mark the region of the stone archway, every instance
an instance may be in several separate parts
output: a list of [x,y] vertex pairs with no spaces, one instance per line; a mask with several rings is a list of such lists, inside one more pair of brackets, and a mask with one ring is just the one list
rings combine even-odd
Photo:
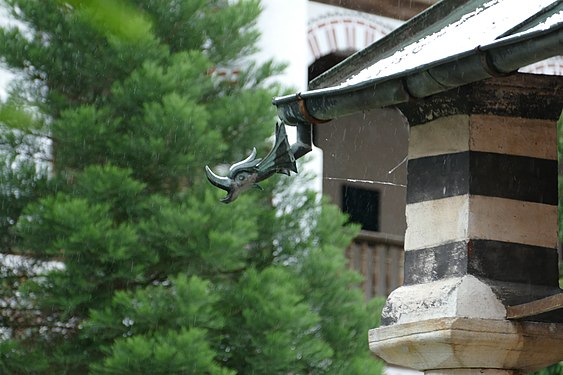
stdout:
[[373,16],[364,15],[353,13],[342,12],[338,13],[327,14],[315,19],[309,20],[307,36],[309,50],[307,61],[308,65],[325,56],[332,54],[340,55],[345,54],[349,55],[354,52],[362,49],[370,44],[386,35],[394,29],[392,25],[377,21]]

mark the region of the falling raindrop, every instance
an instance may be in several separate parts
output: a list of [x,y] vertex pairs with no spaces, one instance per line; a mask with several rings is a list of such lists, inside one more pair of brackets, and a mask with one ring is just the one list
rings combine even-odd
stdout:
[[408,156],[409,155],[405,156],[401,162],[398,162],[400,163],[395,166],[395,167],[388,171],[388,174],[391,174],[407,161],[408,157]]

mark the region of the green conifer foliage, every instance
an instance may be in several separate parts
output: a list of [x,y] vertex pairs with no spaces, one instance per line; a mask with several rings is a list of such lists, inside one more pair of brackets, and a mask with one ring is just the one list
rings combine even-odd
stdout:
[[[229,206],[218,203],[221,193],[206,181],[203,167],[243,159],[254,145],[264,154],[270,146],[264,140],[273,133],[275,119],[270,97],[281,94],[281,88],[267,79],[283,69],[272,61],[261,65],[249,61],[259,35],[254,25],[261,8],[258,1],[198,0],[5,0],[13,15],[24,27],[6,27],[0,31],[0,60],[21,77],[7,101],[0,105],[0,203],[1,301],[0,374],[379,374],[380,367],[367,350],[367,330],[375,325],[376,313],[370,313],[359,292],[353,288],[359,277],[346,270],[343,251],[355,233],[355,228],[345,227],[342,215],[309,193],[290,193],[285,180],[265,182],[266,192],[250,192]],[[239,72],[235,80],[220,80],[211,73],[218,68],[237,68]]]

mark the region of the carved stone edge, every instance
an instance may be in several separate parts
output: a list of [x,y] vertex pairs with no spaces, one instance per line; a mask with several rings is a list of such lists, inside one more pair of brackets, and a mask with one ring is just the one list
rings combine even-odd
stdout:
[[450,317],[433,319],[381,327],[369,331],[369,346],[371,351],[388,363],[397,364],[419,370],[459,369],[468,368],[493,369],[509,369],[523,371],[533,371],[563,360],[563,323],[516,322],[505,320]]
[[400,324],[445,317],[465,317],[485,319],[504,319],[506,315],[505,307],[493,291],[490,286],[472,275],[438,280],[427,283],[410,285],[405,285],[393,291],[388,298],[382,314],[382,325]]

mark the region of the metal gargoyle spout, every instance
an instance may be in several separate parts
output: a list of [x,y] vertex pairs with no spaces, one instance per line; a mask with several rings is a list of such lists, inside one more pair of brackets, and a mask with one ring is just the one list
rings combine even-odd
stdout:
[[230,167],[227,176],[219,176],[212,172],[208,166],[205,167],[208,180],[217,187],[227,191],[227,196],[220,201],[227,203],[233,202],[242,192],[254,187],[261,189],[258,183],[268,178],[276,173],[280,173],[290,175],[290,171],[297,173],[296,159],[304,154],[302,144],[299,142],[293,146],[289,145],[284,124],[276,124],[276,130],[275,143],[271,151],[262,159],[256,159],[256,149],[254,148],[250,156],[244,160],[234,164]]

